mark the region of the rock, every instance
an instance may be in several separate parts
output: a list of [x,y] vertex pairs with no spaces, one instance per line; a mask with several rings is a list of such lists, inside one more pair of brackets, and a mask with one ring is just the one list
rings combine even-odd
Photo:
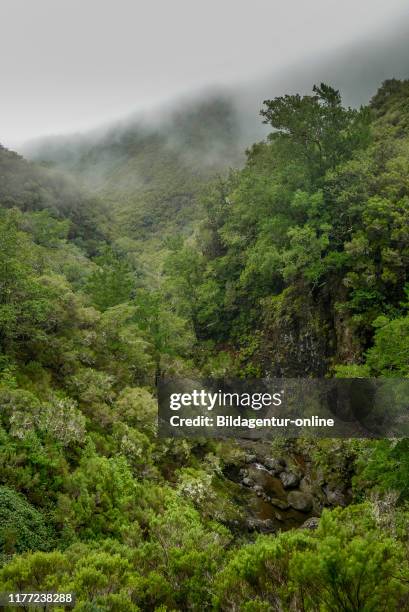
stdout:
[[313,505],[313,498],[309,493],[305,493],[300,491],[291,491],[288,495],[288,501],[291,507],[297,510],[304,512],[308,512],[312,509]]
[[308,529],[313,530],[317,528],[319,524],[319,517],[310,517],[299,527],[302,529]]
[[266,458],[263,463],[266,467],[272,472],[276,475],[277,475],[285,470],[286,464],[285,460],[284,460],[280,458],[276,459],[277,458]]
[[299,489],[303,492],[310,493],[311,491],[311,485],[307,480],[306,478],[302,478],[299,484]]
[[254,518],[248,518],[247,521],[247,526],[249,530],[254,531],[267,532],[271,532],[275,531],[274,525],[272,519],[265,519],[265,520]]
[[345,494],[340,489],[330,490],[325,490],[328,503],[334,506],[339,506],[346,507],[347,505],[347,500]]
[[285,489],[290,488],[296,488],[300,481],[300,477],[298,475],[293,472],[281,472],[279,477]]
[[261,528],[262,531],[274,531],[274,525],[272,520],[271,519],[267,519],[261,522],[263,523],[263,524]]
[[253,463],[255,462],[257,458],[256,455],[252,454],[247,454],[245,457],[245,462],[248,463]]
[[321,486],[325,484],[325,479],[324,472],[322,468],[316,468],[314,471],[314,473],[313,480],[316,485],[320,485]]
[[274,506],[283,510],[285,510],[289,508],[289,505],[287,501],[276,498],[270,498],[270,503]]
[[248,477],[244,477],[242,481],[242,484],[248,487],[252,487],[254,485],[254,481],[250,478]]
[[248,529],[252,531],[253,530],[255,530],[258,522],[258,519],[250,518],[248,518],[246,522],[247,526]]

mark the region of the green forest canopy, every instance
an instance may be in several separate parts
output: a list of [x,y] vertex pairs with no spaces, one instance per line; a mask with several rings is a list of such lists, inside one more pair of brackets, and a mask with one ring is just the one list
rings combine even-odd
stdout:
[[[324,508],[317,530],[296,529],[264,536],[242,528],[242,501],[228,477],[245,452],[233,442],[162,440],[156,438],[155,377],[161,374],[231,375],[240,377],[274,375],[409,376],[409,82],[386,81],[366,108],[344,109],[339,91],[322,83],[308,96],[285,96],[264,102],[261,116],[273,130],[267,139],[250,147],[244,167],[225,173],[220,166],[199,176],[189,173],[187,196],[166,198],[168,167],[149,192],[156,204],[155,215],[143,231],[146,190],[131,197],[83,186],[65,175],[58,169],[31,163],[4,148],[0,148],[0,555],[0,590],[74,590],[78,599],[75,610],[127,611],[134,610],[293,610],[364,611],[408,609],[408,487],[409,467],[407,441],[293,443],[285,452],[304,456],[326,474],[340,465],[338,478],[348,478],[353,500],[346,508]],[[180,175],[185,182],[186,162],[171,158]],[[165,241],[150,226],[167,227]],[[189,231],[180,227],[185,210]],[[160,155],[155,164],[160,176]]]

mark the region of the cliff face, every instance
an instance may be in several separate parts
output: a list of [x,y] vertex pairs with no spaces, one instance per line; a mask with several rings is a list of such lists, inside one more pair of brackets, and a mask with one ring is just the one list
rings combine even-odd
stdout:
[[274,377],[323,376],[327,370],[328,364],[334,348],[334,340],[329,321],[328,313],[320,302],[315,300],[306,287],[302,290],[293,287],[287,289],[280,295],[264,301],[265,314],[263,334],[259,358],[265,374]]
[[277,377],[318,377],[326,375],[334,363],[359,363],[363,348],[363,340],[358,334],[350,315],[336,305],[341,304],[346,292],[342,287],[334,292],[333,296],[314,293],[306,285],[289,287],[278,296],[263,300],[262,304],[264,319],[264,324],[259,352],[256,358],[260,362],[262,370],[266,376]]

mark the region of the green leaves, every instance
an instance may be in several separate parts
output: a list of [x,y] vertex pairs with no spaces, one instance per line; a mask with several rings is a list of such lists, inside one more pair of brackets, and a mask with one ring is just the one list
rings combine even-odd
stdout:
[[47,550],[51,548],[53,543],[53,536],[52,531],[46,524],[46,517],[37,510],[20,494],[9,488],[4,486],[0,486],[0,560],[1,557],[29,550],[33,551],[38,550]]
[[121,257],[111,249],[106,248],[102,255],[95,259],[99,267],[89,276],[86,287],[86,291],[90,294],[93,304],[102,311],[119,304],[129,302],[133,296],[136,287],[135,276],[130,266],[125,259]]
[[398,541],[378,531],[372,508],[368,505],[362,505],[343,510],[324,511],[316,532],[298,531],[282,533],[275,537],[259,537],[256,543],[243,547],[235,554],[217,579],[217,609],[233,609],[237,606],[245,610],[248,601],[256,601],[261,606],[254,609],[288,609],[319,610],[331,612],[374,612],[380,609],[394,609],[402,595],[407,593],[407,570],[400,569],[404,558],[404,548]]
[[41,335],[45,328],[46,321],[51,309],[49,290],[40,283],[36,271],[37,260],[35,248],[28,236],[18,229],[18,217],[11,212],[0,211],[0,347],[5,351],[12,353],[25,342],[30,341]]
[[[124,133],[119,144],[127,159],[124,167],[110,167],[107,187],[122,234],[112,225],[109,246],[103,238],[101,208],[52,172],[42,172],[0,148],[0,362],[0,482],[0,531],[1,557],[0,590],[75,590],[79,611],[198,610],[365,612],[403,608],[408,595],[407,513],[393,505],[408,499],[409,465],[408,441],[361,442],[350,446],[325,443],[304,464],[317,463],[317,489],[343,478],[360,497],[382,495],[381,500],[323,512],[317,531],[297,530],[254,539],[246,532],[233,535],[224,525],[238,526],[244,515],[241,485],[226,478],[244,464],[244,450],[232,446],[223,460],[223,448],[208,441],[157,440],[157,403],[153,392],[155,376],[186,374],[218,376],[323,375],[336,360],[349,364],[335,368],[340,376],[409,376],[409,330],[406,290],[409,279],[409,148],[406,100],[408,86],[392,81],[375,97],[372,110],[343,108],[340,93],[328,85],[315,86],[311,96],[286,96],[267,101],[261,114],[274,130],[267,140],[249,149],[245,167],[212,184],[201,201],[207,217],[185,241],[199,210],[198,200],[205,174],[196,171],[212,151],[203,139],[208,127],[199,113],[200,130],[194,135],[194,171],[185,173],[189,130],[173,152],[166,139]],[[327,502],[318,491],[317,509]],[[95,207],[97,222],[90,216],[90,206]],[[78,245],[95,255],[92,261]],[[120,206],[113,202],[121,191]]]
[[323,176],[328,169],[333,169],[341,162],[349,157],[356,148],[367,144],[369,133],[368,127],[369,123],[368,112],[342,108],[340,92],[323,83],[319,86],[313,86],[313,96],[288,95],[265,101],[261,114],[264,118],[264,123],[269,123],[277,132],[272,133],[272,139],[276,140],[280,138],[288,140],[289,150],[309,167],[311,177],[314,181]]
[[[319,315],[326,330],[321,342],[325,353],[317,356],[323,365],[316,373],[325,371],[327,359],[344,362],[359,359],[373,341],[373,323],[381,314],[393,319],[403,314],[404,285],[409,281],[408,203],[409,193],[408,172],[409,146],[406,132],[384,131],[384,117],[379,118],[379,98],[376,113],[370,106],[358,110],[343,107],[340,92],[327,85],[314,86],[311,96],[289,95],[266,101],[261,114],[274,130],[266,142],[257,143],[247,153],[246,166],[210,188],[206,203],[207,217],[195,244],[178,251],[171,259],[175,266],[176,290],[182,292],[184,313],[191,318],[197,339],[219,345],[221,341],[236,350],[244,349],[256,331],[268,343],[270,338],[278,338],[284,334],[270,319],[264,305],[290,288],[309,297],[311,306]],[[260,362],[277,361],[277,350],[271,354],[265,349],[257,350],[241,372],[260,371]],[[286,330],[287,337],[309,337],[312,331],[304,325],[307,319],[302,304],[291,325],[296,331]],[[391,98],[386,97],[385,105],[393,102],[397,113],[398,86],[392,82]],[[403,82],[400,95],[401,100],[406,87]]]

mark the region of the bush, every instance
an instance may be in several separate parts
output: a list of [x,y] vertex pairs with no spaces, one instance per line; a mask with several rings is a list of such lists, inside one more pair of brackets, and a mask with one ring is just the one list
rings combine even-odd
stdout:
[[16,552],[21,552],[29,550],[46,550],[50,548],[52,543],[52,535],[49,528],[46,527],[44,516],[38,511],[20,494],[5,486],[0,486],[0,553],[7,555]]

